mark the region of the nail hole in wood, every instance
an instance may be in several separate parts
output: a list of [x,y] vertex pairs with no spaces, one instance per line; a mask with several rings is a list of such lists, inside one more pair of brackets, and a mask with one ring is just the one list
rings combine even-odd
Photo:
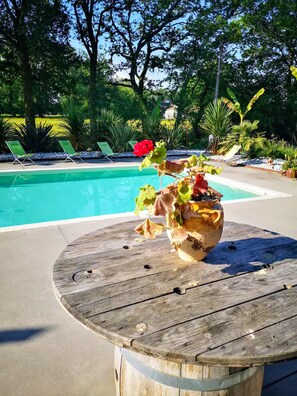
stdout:
[[233,245],[229,245],[228,248],[228,249],[232,250],[236,250],[237,248],[237,247]]
[[115,376],[117,383],[118,381],[119,378],[118,377],[118,372],[116,368],[115,371]]
[[92,274],[92,270],[87,270],[88,275],[89,274]]
[[186,294],[186,289],[183,287],[177,287],[173,289],[173,292],[180,295],[185,294]]
[[129,246],[125,245],[124,244],[123,249],[127,249],[125,250],[129,249]]
[[147,269],[151,269],[154,268],[150,265],[147,264],[143,266],[145,267],[143,268]]
[[147,330],[148,326],[146,323],[138,323],[137,325],[136,323],[135,329],[137,333],[142,334]]

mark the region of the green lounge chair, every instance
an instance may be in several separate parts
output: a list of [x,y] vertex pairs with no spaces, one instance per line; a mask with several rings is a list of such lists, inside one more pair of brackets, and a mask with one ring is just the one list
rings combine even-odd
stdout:
[[[135,140],[127,142],[129,143],[129,144],[132,148],[134,151],[134,147],[137,142],[138,144],[138,141],[133,141]],[[142,158],[143,160],[143,157],[142,156],[138,157],[140,156],[135,156],[134,154],[134,157],[138,158]]]
[[83,163],[84,162],[82,158],[81,159],[81,154],[80,152],[76,152],[73,147],[69,140],[58,140],[59,143],[66,155],[66,157],[64,162],[66,162],[69,160],[75,163],[74,158],[80,159]]
[[15,165],[17,163],[21,164],[23,167],[25,161],[29,161],[33,164],[36,165],[36,163],[30,158],[34,155],[32,154],[27,154],[24,150],[20,142],[18,141],[5,141],[6,144],[14,157],[13,165]]
[[132,140],[128,142],[129,144],[132,148],[134,151],[134,147],[137,142],[138,144],[138,141],[134,141],[134,139],[132,142]]
[[97,142],[97,144],[104,155],[104,158],[108,159],[111,162],[113,162],[110,157],[115,157],[119,154],[113,152],[112,148],[110,146],[107,142]]

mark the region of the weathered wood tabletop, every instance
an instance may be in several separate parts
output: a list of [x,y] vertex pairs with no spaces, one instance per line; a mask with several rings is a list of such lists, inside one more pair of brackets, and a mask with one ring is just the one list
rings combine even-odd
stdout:
[[297,356],[297,245],[297,241],[276,233],[246,225],[226,222],[220,244],[207,256],[204,262],[194,263],[182,262],[172,250],[166,235],[151,241],[139,238],[133,230],[137,222],[130,222],[105,228],[84,236],[70,244],[61,254],[54,267],[54,283],[56,292],[61,302],[71,314],[81,322],[115,344],[139,352],[175,362],[242,367],[264,364]]

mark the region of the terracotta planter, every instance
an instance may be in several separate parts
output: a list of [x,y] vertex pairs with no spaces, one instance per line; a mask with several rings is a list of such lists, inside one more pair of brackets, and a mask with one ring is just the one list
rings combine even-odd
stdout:
[[213,200],[215,201],[201,202],[191,201],[186,205],[182,214],[183,220],[184,221],[183,228],[188,234],[187,238],[182,242],[177,242],[172,238],[172,234],[170,230],[167,231],[169,238],[179,257],[183,260],[191,262],[202,261],[207,255],[218,243],[221,237],[223,229],[224,215],[223,208],[218,200]]
[[286,177],[291,178],[296,178],[297,176],[297,170],[293,169],[290,169],[286,170]]

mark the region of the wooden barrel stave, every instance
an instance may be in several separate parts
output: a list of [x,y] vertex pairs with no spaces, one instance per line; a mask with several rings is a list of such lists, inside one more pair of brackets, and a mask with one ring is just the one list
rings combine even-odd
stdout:
[[[121,348],[115,346],[115,374],[116,396],[260,396],[262,388],[264,368],[260,366],[253,375],[248,379],[225,390],[207,391],[194,391],[176,388],[159,383],[147,377],[130,364],[122,354]],[[218,366],[209,366],[195,365],[172,362],[133,352],[133,356],[149,367],[160,372],[173,376],[185,378],[206,379],[214,378],[218,379],[226,377],[241,369]]]

